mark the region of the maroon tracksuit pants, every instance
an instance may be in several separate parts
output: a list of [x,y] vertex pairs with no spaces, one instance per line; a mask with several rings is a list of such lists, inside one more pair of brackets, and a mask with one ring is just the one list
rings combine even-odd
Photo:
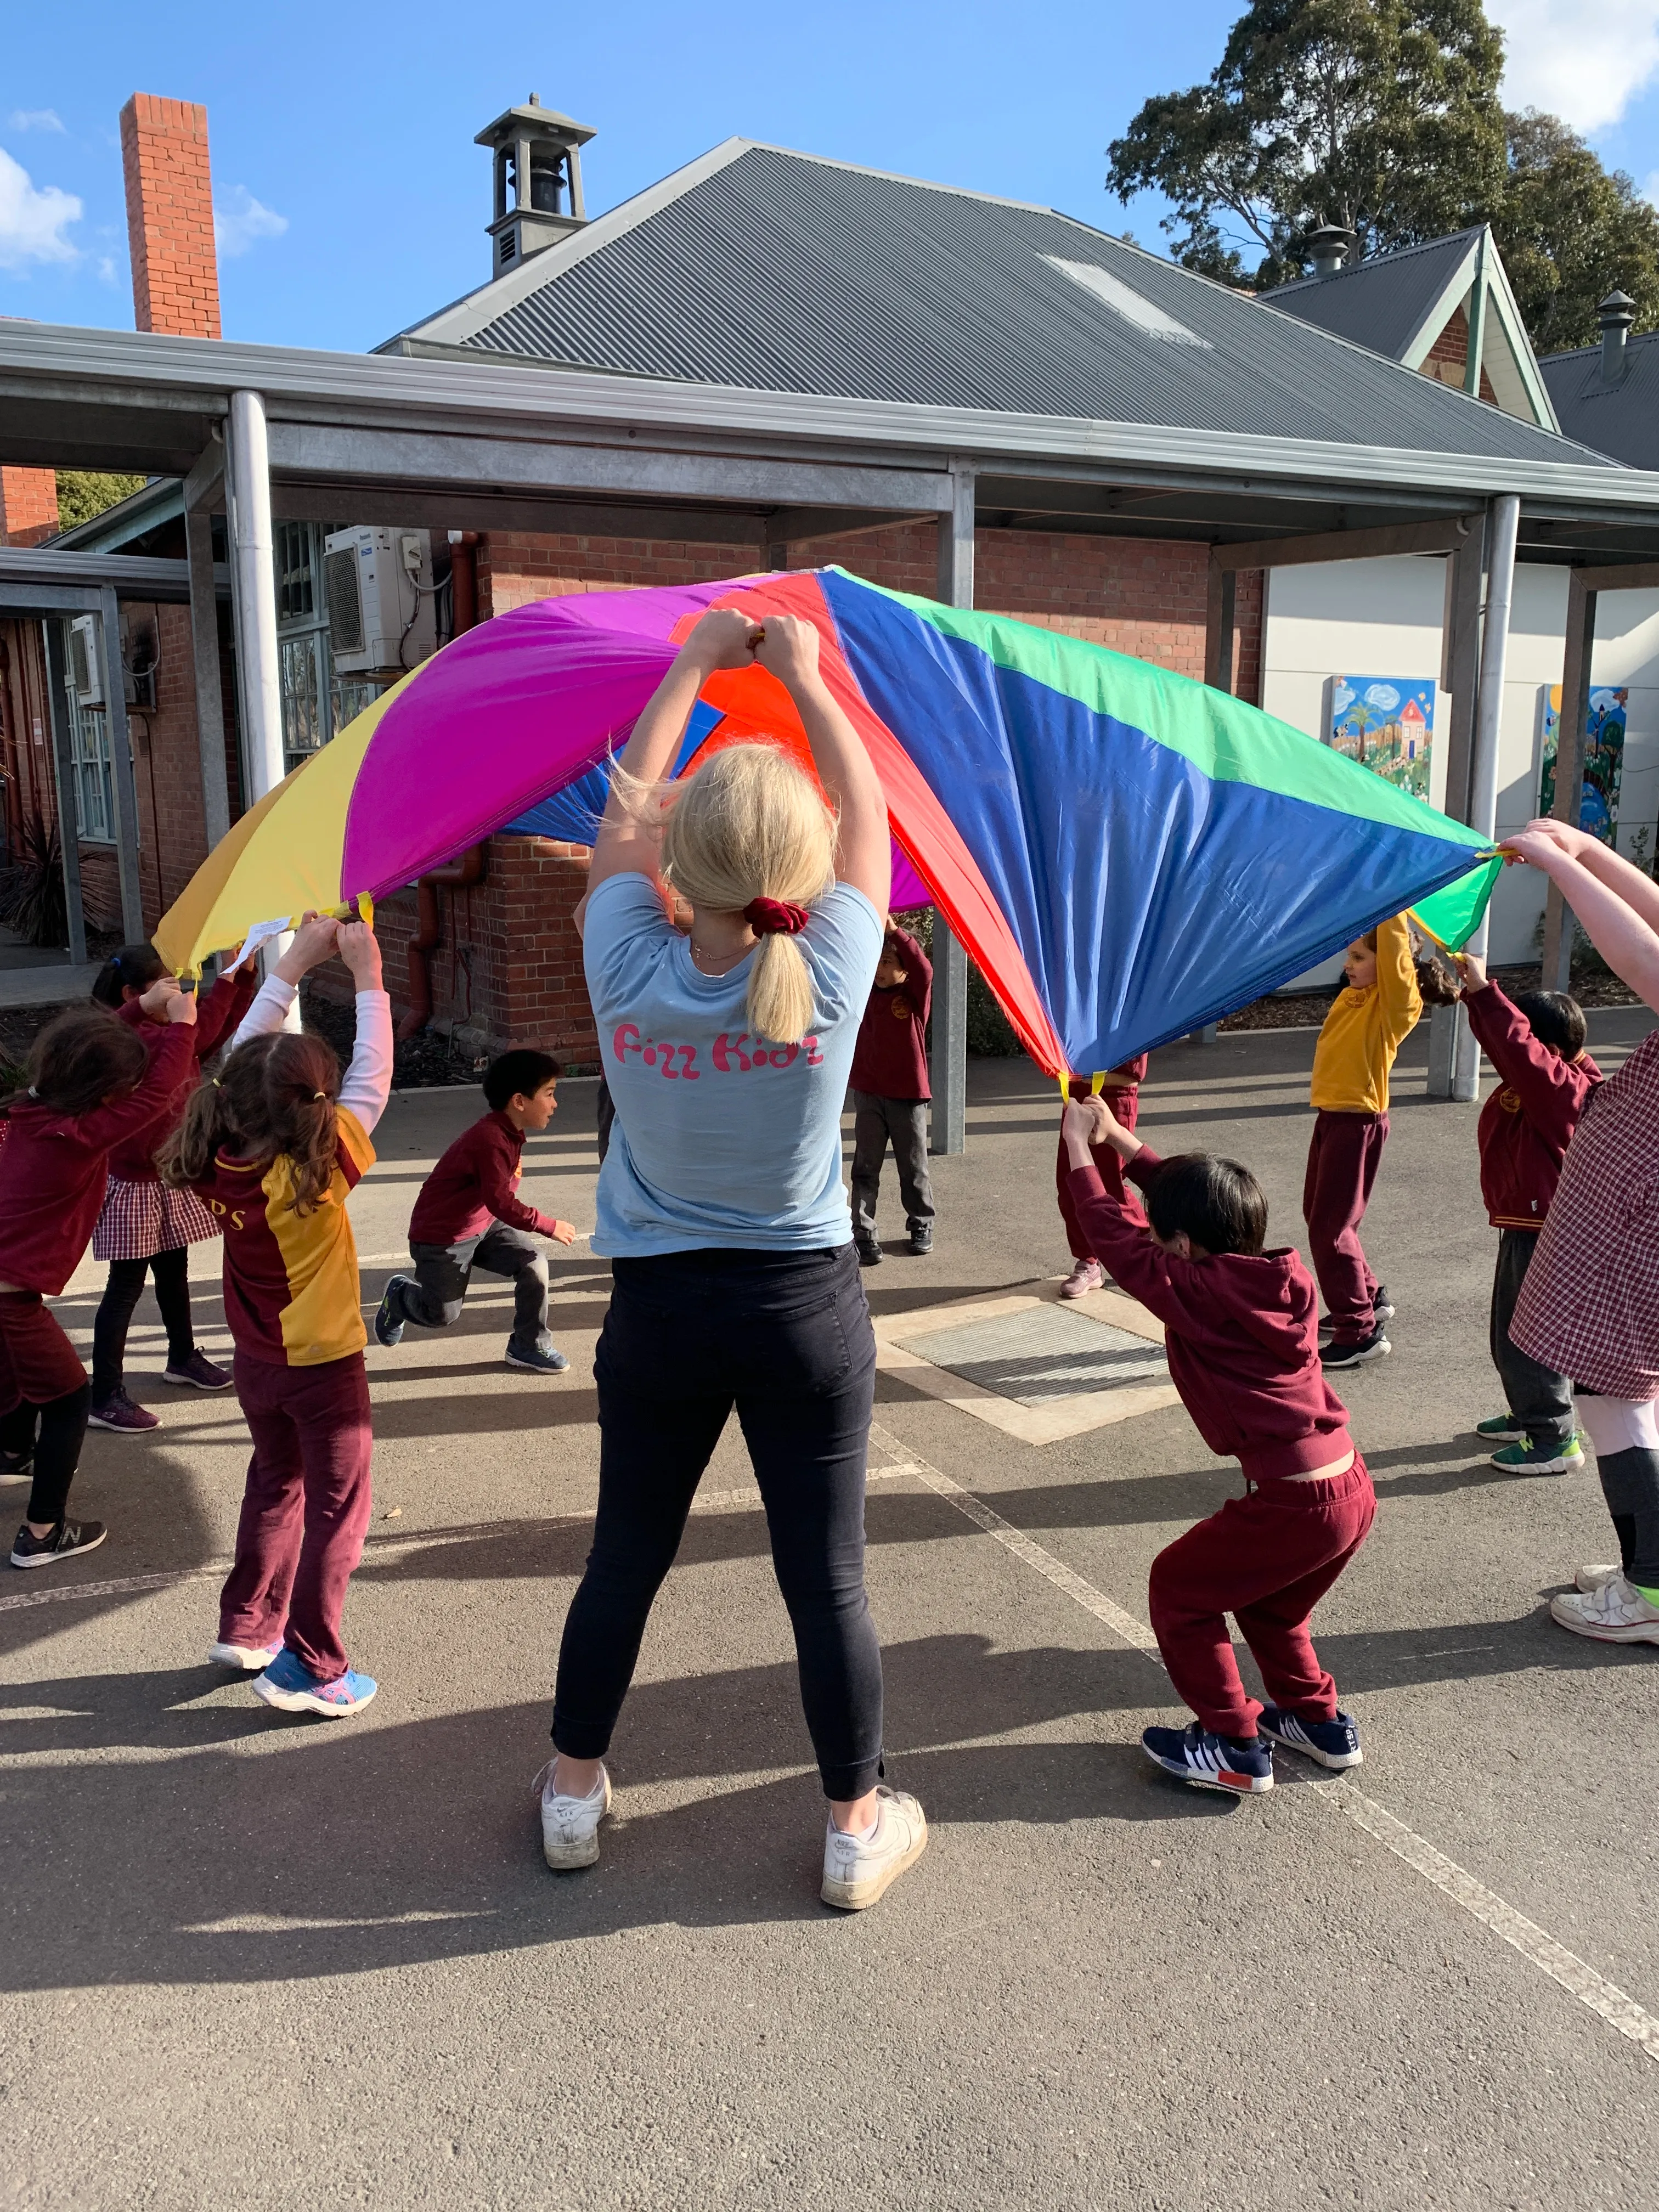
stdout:
[[1389,1131],[1389,1115],[1319,1109],[1310,1142],[1304,1182],[1304,1210],[1314,1270],[1334,1328],[1334,1344],[1351,1344],[1369,1336],[1375,1328],[1374,1304],[1377,1282],[1365,1258],[1358,1231],[1369,1202]]
[[289,1367],[250,1358],[239,1350],[234,1360],[235,1384],[253,1441],[233,1566],[221,1595],[220,1640],[252,1649],[283,1641],[314,1675],[331,1682],[348,1669],[341,1626],[346,1585],[358,1561],[371,1513],[371,1413],[362,1352],[314,1366]]
[[[1079,1223],[1069,1188],[1070,1165],[1064,1138],[1060,1139],[1057,1152],[1056,1182],[1059,1204],[1073,1260],[1084,1261],[1095,1257]],[[1127,1194],[1121,1158],[1109,1146],[1090,1146],[1091,1156],[1099,1172],[1107,1194],[1122,1203]],[[1138,1118],[1138,1088],[1109,1089],[1102,1093],[1121,1126],[1133,1132]],[[1080,1099],[1091,1096],[1090,1085],[1084,1081],[1072,1084],[1071,1097]]]
[[1308,1721],[1330,1721],[1339,1705],[1334,1680],[1321,1666],[1307,1627],[1311,1611],[1344,1570],[1369,1531],[1376,1511],[1374,1487],[1358,1453],[1342,1474],[1310,1480],[1269,1480],[1189,1530],[1154,1559],[1149,1583],[1149,1615],[1171,1683],[1206,1729],[1237,1739],[1255,1736],[1261,1707],[1244,1690],[1224,1616],[1232,1613],[1273,1703]]

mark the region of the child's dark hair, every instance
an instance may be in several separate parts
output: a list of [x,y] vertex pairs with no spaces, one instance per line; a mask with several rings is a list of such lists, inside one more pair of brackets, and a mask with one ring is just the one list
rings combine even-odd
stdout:
[[152,945],[143,944],[123,946],[106,959],[92,984],[91,995],[95,1004],[118,1010],[124,1002],[124,992],[128,988],[141,994],[168,972],[167,965]]
[[1557,1050],[1566,1060],[1575,1059],[1584,1048],[1588,1035],[1585,1014],[1577,1001],[1568,994],[1534,989],[1518,994],[1514,1003],[1540,1041]]
[[336,1103],[339,1085],[339,1063],[331,1047],[313,1034],[279,1033],[254,1039],[232,1052],[218,1076],[194,1092],[180,1125],[159,1152],[157,1164],[162,1180],[173,1188],[184,1188],[208,1176],[216,1152],[226,1146],[252,1158],[289,1158],[293,1170],[293,1210],[302,1216],[313,1212],[331,1183],[337,1153]]
[[1447,1006],[1457,1003],[1462,994],[1461,980],[1431,943],[1425,942],[1414,963],[1419,996],[1426,1006]]
[[562,1075],[560,1061],[542,1051],[528,1048],[513,1048],[495,1058],[484,1074],[482,1085],[489,1105],[495,1111],[503,1111],[514,1096],[532,1097],[541,1087]]
[[1210,1255],[1259,1255],[1265,1242],[1267,1211],[1264,1193],[1250,1171],[1235,1161],[1211,1153],[1194,1152],[1161,1160],[1146,1188],[1144,1196],[1147,1217],[1158,1237],[1167,1241],[1182,1233]]
[[103,1006],[66,1010],[39,1033],[29,1053],[26,1072],[27,1091],[15,1092],[3,1103],[8,1107],[33,1102],[68,1117],[88,1113],[112,1096],[131,1092],[144,1077],[149,1058],[142,1036],[131,1024],[115,1020]]

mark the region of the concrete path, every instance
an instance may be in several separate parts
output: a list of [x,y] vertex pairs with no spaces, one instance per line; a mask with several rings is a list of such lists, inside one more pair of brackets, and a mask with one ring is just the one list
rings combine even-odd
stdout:
[[[166,1424],[154,1441],[90,1437],[76,1503],[112,1526],[107,1547],[41,1590],[15,1574],[0,1588],[0,1835],[9,1870],[0,1964],[5,2201],[32,2206],[829,2207],[858,2200],[950,2208],[1646,2208],[1659,2090],[1659,1942],[1650,1806],[1659,1788],[1652,1650],[1603,1650],[1552,1626],[1546,1599],[1610,1540],[1595,1478],[1502,1479],[1468,1433],[1498,1403],[1484,1346],[1493,1241],[1477,1198],[1472,1110],[1425,1100],[1421,1037],[1408,1046],[1367,1244],[1399,1307],[1391,1360],[1346,1379],[1355,1425],[1384,1501],[1375,1536],[1318,1616],[1319,1645],[1366,1733],[1362,1786],[1322,1784],[1286,1756],[1275,1794],[1243,1805],[1181,1790],[1143,1761],[1138,1731],[1177,1713],[1145,1644],[1146,1570],[1158,1547],[1237,1486],[1176,1407],[1034,1444],[884,1373],[869,1502],[871,1593],[887,1653],[889,1771],[928,1806],[931,1849],[876,1911],[844,1920],[815,1900],[823,1809],[799,1711],[792,1651],[740,1441],[724,1438],[651,1626],[613,1755],[618,1815],[592,1874],[556,1878],[542,1867],[529,1783],[542,1759],[559,1627],[584,1554],[598,1466],[590,1359],[609,1285],[581,1247],[558,1266],[557,1327],[572,1371],[546,1383],[504,1368],[506,1287],[481,1289],[456,1330],[374,1351],[377,1518],[347,1613],[354,1656],[384,1686],[362,1719],[334,1728],[286,1723],[203,1667],[247,1449],[234,1404],[167,1392],[153,1307],[141,1307],[131,1366]],[[935,1164],[942,1225],[931,1261],[892,1258],[866,1280],[884,1319],[1053,1277],[1066,1262],[1053,1198],[1054,1095],[1022,1063],[974,1068],[967,1158]],[[1256,1167],[1281,1240],[1297,1231],[1311,1031],[1175,1047],[1156,1056],[1142,1126],[1163,1151],[1209,1144]],[[378,1297],[426,1165],[476,1109],[467,1094],[394,1099],[356,1212],[368,1302]],[[538,1205],[591,1224],[592,1085],[573,1083],[526,1179]],[[1616,1061],[1647,1018],[1593,1016],[1595,1048]],[[100,1271],[86,1267],[62,1304],[70,1326],[88,1328]],[[204,1341],[225,1342],[203,1252]]]

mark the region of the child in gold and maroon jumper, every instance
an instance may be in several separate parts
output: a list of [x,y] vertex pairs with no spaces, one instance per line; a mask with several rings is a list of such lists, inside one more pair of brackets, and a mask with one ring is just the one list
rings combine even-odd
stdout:
[[151,1006],[163,1012],[167,1026],[150,1051],[136,1031],[100,1006],[64,1012],[40,1033],[30,1054],[27,1091],[9,1102],[7,1139],[0,1152],[0,1413],[13,1416],[23,1404],[40,1408],[39,1437],[31,1447],[8,1425],[9,1447],[25,1463],[32,1448],[33,1486],[25,1519],[9,1555],[15,1568],[43,1567],[101,1544],[106,1532],[99,1522],[69,1522],[65,1510],[87,1425],[90,1392],[86,1371],[44,1298],[58,1296],[79,1262],[104,1199],[111,1149],[164,1111],[191,1066],[196,1000],[167,975],[146,993]]
[[[1056,1184],[1060,1208],[1074,1265],[1059,1292],[1067,1301],[1081,1297],[1103,1286],[1108,1272],[1090,1248],[1072,1199],[1069,1187],[1070,1164],[1063,1136],[1057,1149]],[[1144,1053],[1105,1074],[1101,1084],[1115,1118],[1121,1127],[1132,1132],[1137,1124],[1139,1087],[1147,1071],[1149,1055]],[[1126,1195],[1121,1164],[1110,1146],[1091,1146],[1091,1156],[1109,1193],[1121,1200]],[[1093,1095],[1090,1079],[1073,1077],[1068,1086],[1068,1097],[1079,1100]]]
[[[1273,1742],[1340,1770],[1361,1764],[1359,1736],[1308,1635],[1309,1615],[1363,1542],[1376,1510],[1370,1479],[1346,1429],[1346,1409],[1326,1382],[1318,1354],[1315,1287],[1294,1249],[1264,1249],[1267,1208],[1255,1178],[1236,1163],[1200,1152],[1163,1160],[1118,1123],[1103,1097],[1066,1105],[1061,1125],[1070,1166],[1070,1192],[1085,1232],[1120,1285],[1164,1322],[1170,1376],[1207,1446],[1239,1460],[1247,1491],[1160,1553],[1151,1571],[1151,1621],[1173,1686],[1198,1717],[1188,1729],[1151,1728],[1141,1741],[1154,1762],[1190,1784],[1244,1796],[1272,1788]],[[1091,1148],[1109,1144],[1141,1192],[1146,1215],[1107,1192]],[[1264,1706],[1245,1693],[1226,1624],[1234,1615],[1273,1702]]]
[[849,1101],[854,1114],[854,1147],[851,1176],[854,1237],[860,1266],[878,1265],[884,1254],[877,1230],[876,1209],[882,1168],[890,1140],[906,1217],[909,1253],[919,1257],[931,1254],[935,1213],[928,1164],[930,1082],[925,1031],[931,1005],[932,966],[918,940],[889,917],[885,924],[881,957],[859,1032],[849,1077]]
[[1482,1193],[1492,1226],[1500,1231],[1489,1326],[1492,1357],[1505,1390],[1505,1413],[1478,1425],[1479,1435],[1498,1444],[1492,1464],[1516,1474],[1559,1474],[1583,1467],[1572,1382],[1522,1351],[1510,1338],[1510,1322],[1550,1206],[1573,1133],[1602,1074],[1584,1048],[1588,1028],[1578,1002],[1565,994],[1530,990],[1512,1002],[1474,955],[1461,958],[1463,1001],[1474,1036],[1498,1074],[1499,1086],[1486,1101],[1478,1126]]

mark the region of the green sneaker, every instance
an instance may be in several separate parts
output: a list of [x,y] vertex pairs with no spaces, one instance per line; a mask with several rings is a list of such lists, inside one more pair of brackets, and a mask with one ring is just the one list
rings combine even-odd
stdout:
[[1525,1434],[1523,1427],[1515,1416],[1506,1412],[1502,1415],[1481,1421],[1476,1426],[1475,1434],[1483,1439],[1498,1442],[1521,1437]]
[[1582,1469],[1584,1464],[1581,1432],[1577,1432],[1553,1446],[1537,1447],[1525,1437],[1491,1455],[1491,1463],[1506,1472],[1517,1474],[1558,1474]]

